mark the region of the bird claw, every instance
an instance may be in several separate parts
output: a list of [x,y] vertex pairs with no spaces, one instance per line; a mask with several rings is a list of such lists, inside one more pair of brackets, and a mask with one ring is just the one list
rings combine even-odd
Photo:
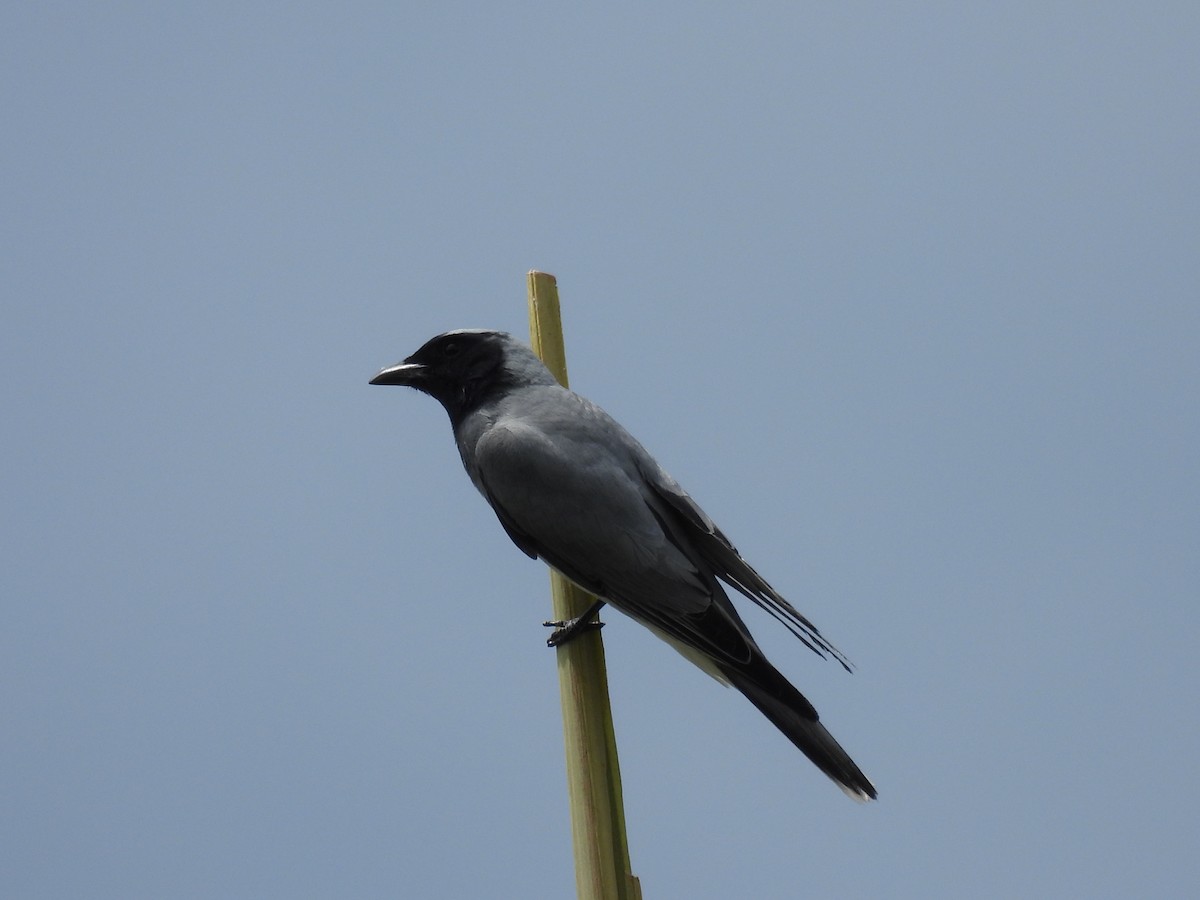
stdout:
[[587,631],[599,630],[606,623],[591,619],[590,614],[563,621],[549,621],[543,622],[543,626],[556,628],[546,641],[548,647],[555,647],[560,646],[572,640]]

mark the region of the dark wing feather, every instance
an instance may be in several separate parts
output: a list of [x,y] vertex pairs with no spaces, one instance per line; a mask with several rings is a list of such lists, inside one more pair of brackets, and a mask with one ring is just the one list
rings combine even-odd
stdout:
[[811,650],[824,658],[827,653],[850,672],[851,666],[847,658],[822,635],[816,627],[784,598],[743,559],[729,540],[677,482],[655,464],[653,471],[643,471],[646,481],[679,520],[681,528],[687,532],[687,543],[694,547],[716,576],[730,585],[770,614]]

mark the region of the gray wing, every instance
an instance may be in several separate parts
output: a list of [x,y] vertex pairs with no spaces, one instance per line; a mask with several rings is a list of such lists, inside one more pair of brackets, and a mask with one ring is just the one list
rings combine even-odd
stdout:
[[716,661],[734,665],[745,664],[757,647],[702,556],[690,547],[670,505],[646,481],[638,464],[641,446],[597,406],[564,391],[536,405],[526,404],[520,416],[501,416],[481,434],[471,453],[472,476],[514,542],[526,553],[537,556],[575,582],[632,617]]
[[706,513],[625,429],[594,404],[570,392],[556,388],[525,396],[520,415],[500,416],[474,447],[472,475],[513,541],[527,555],[539,557],[584,588],[675,639],[727,661],[745,661],[754,641],[716,579],[724,581],[781,622],[795,637],[820,656],[830,655],[849,671],[850,663],[813,625],[748,564]]

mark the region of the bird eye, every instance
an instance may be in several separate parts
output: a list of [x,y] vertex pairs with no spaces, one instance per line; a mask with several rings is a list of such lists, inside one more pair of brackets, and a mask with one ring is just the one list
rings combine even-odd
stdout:
[[449,342],[443,346],[442,351],[443,357],[450,358],[458,355],[461,349],[460,343],[455,342]]

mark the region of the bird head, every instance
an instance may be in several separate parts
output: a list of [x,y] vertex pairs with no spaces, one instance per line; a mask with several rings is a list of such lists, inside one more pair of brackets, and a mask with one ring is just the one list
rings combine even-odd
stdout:
[[454,425],[488,399],[525,384],[554,383],[553,378],[529,348],[504,332],[470,329],[448,331],[432,338],[402,362],[383,369],[369,382],[374,385],[403,385],[415,388],[435,398],[445,407]]

